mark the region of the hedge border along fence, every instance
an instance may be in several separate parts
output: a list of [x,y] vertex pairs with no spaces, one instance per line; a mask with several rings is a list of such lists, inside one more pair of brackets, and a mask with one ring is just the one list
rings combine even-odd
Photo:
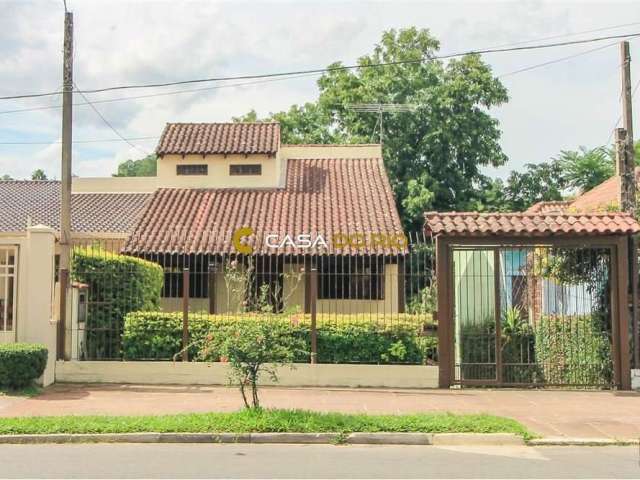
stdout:
[[26,387],[30,385],[43,374],[47,363],[48,353],[46,346],[41,344],[13,343],[9,344],[0,344],[0,388],[5,388],[14,390]]
[[121,354],[121,339],[125,317],[129,312],[143,310],[158,310],[160,306],[160,297],[164,279],[162,267],[158,264],[134,257],[109,252],[98,247],[74,247],[71,266],[72,277],[74,281],[88,285],[88,303],[85,352],[89,359],[108,359],[119,358]]
[[[317,324],[318,363],[421,364],[432,363],[436,357],[437,338],[423,335],[424,315],[419,317],[404,314],[392,323],[385,324],[372,321],[367,317],[353,315],[331,316],[331,321],[325,321],[319,316]],[[126,316],[122,344],[124,360],[154,360],[171,359],[180,352],[182,339],[182,314],[178,312],[132,312]],[[261,321],[269,322],[285,334],[300,337],[310,346],[310,320],[308,315],[259,315],[255,314],[233,315],[211,315],[198,313],[189,315],[189,331],[190,337],[189,358],[193,360],[220,361],[220,352],[210,351],[205,355],[202,351],[203,344],[208,335],[226,335],[231,328],[239,323]],[[309,352],[298,352],[295,362],[309,363]]]
[[[503,379],[506,383],[524,383],[575,386],[610,386],[613,380],[613,369],[610,334],[605,327],[606,321],[605,315],[595,313],[590,315],[560,316],[544,315],[532,325],[524,324],[521,329],[508,335],[504,333],[503,322],[502,351]],[[495,378],[495,355],[492,349],[495,339],[494,325],[490,324],[468,325],[463,328],[460,349],[463,364],[461,367],[463,378]],[[483,363],[488,365],[476,366]]]

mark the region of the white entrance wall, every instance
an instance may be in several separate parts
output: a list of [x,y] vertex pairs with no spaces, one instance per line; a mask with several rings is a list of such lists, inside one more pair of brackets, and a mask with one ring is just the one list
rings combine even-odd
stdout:
[[0,246],[8,245],[17,247],[17,278],[16,315],[14,321],[14,331],[6,333],[0,338],[0,342],[41,343],[48,347],[49,355],[47,366],[43,375],[39,382],[45,386],[54,382],[55,378],[54,374],[56,353],[56,324],[53,320],[54,304],[54,272],[55,250],[55,231],[47,226],[38,225],[27,229],[26,233],[0,234]]

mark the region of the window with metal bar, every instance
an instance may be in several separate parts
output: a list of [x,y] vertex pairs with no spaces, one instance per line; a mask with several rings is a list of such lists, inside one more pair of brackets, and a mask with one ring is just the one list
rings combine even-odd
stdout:
[[176,170],[177,175],[185,176],[194,175],[208,175],[208,164],[188,164],[186,165],[177,165]]
[[240,176],[261,175],[262,171],[262,164],[234,164],[229,166],[229,174],[233,176]]

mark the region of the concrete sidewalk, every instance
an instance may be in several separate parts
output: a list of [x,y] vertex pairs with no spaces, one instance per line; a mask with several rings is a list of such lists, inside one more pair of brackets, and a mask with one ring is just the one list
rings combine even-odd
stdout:
[[[287,388],[263,387],[261,391],[262,405],[267,408],[291,408],[352,413],[389,413],[394,414],[424,412],[486,413],[514,418],[542,436],[562,437],[636,439],[640,437],[640,393],[632,392],[538,390],[497,390],[475,389],[453,390],[399,390]],[[32,398],[0,397],[0,416],[61,415],[149,415],[177,413],[239,410],[242,405],[238,389],[225,387],[57,384],[46,389],[42,395]]]

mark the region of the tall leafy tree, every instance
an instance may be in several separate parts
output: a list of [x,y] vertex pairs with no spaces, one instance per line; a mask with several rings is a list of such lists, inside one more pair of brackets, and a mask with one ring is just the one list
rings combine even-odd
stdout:
[[37,169],[32,172],[31,177],[32,180],[46,180],[48,179],[46,173],[41,169]]
[[10,181],[14,179],[8,174],[3,174],[0,178],[0,180],[5,181]]
[[559,164],[568,187],[576,190],[582,192],[588,191],[603,182],[614,174],[614,163],[608,151],[603,147],[591,149],[582,146],[576,151],[561,151],[560,155],[555,159]]
[[[396,197],[398,208],[406,228],[415,229],[422,227],[422,213],[426,210],[465,210],[483,201],[482,187],[488,180],[481,172],[482,166],[501,166],[508,160],[499,143],[501,133],[497,120],[489,114],[489,109],[508,101],[507,91],[478,55],[470,55],[444,63],[433,58],[439,49],[439,43],[426,29],[411,28],[385,31],[372,53],[358,59],[358,68],[351,70],[341,69],[342,63],[334,63],[318,82],[320,93],[317,101],[269,115],[266,119],[281,121],[284,143],[366,142],[377,141],[380,130],[378,114],[357,112],[349,106],[365,103],[388,103],[414,105],[415,109],[409,112],[385,113],[383,119],[384,159]],[[392,63],[382,67],[371,67],[380,63]],[[255,120],[258,116],[253,113],[248,114]]]
[[157,172],[157,158],[155,154],[151,154],[141,159],[135,160],[130,159],[120,163],[118,166],[117,173],[112,175],[115,177],[140,177],[155,176]]
[[523,172],[512,171],[507,179],[504,189],[503,208],[510,211],[522,211],[540,201],[557,201],[563,199],[563,193],[568,186],[560,162],[554,160],[537,164],[526,164]]

